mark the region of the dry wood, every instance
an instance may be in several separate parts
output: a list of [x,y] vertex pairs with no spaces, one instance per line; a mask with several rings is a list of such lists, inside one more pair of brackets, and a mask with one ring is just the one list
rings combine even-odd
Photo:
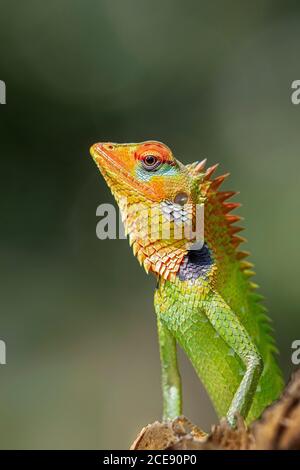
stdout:
[[240,417],[236,429],[230,428],[224,420],[213,427],[209,435],[204,432],[183,416],[168,423],[155,422],[143,428],[131,446],[130,450],[201,450],[210,449],[241,450],[267,449],[288,450],[300,449],[300,369],[292,377],[280,399],[265,410],[260,419],[247,428]]

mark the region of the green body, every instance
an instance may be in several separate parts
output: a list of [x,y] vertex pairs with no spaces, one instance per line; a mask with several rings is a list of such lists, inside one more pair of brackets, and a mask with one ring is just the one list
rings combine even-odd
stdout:
[[[249,394],[249,408],[244,414],[248,423],[259,417],[265,407],[277,399],[282,389],[282,378],[276,362],[273,357],[273,347],[265,327],[262,323],[262,307],[256,300],[255,294],[244,295],[247,291],[247,285],[237,269],[231,273],[234,279],[239,278],[239,288],[234,288],[236,295],[232,296],[230,290],[225,287],[222,296],[230,307],[230,310],[220,308],[217,310],[219,317],[219,323],[213,326],[207,315],[207,309],[213,305],[211,296],[203,285],[207,283],[200,278],[192,285],[190,281],[162,282],[155,293],[155,308],[158,318],[159,329],[161,341],[161,357],[163,365],[163,384],[165,399],[165,418],[171,418],[181,413],[181,403],[180,392],[175,389],[180,390],[180,380],[176,372],[176,347],[172,340],[176,340],[188,356],[207,391],[219,416],[226,416],[246,371],[246,367],[240,355],[240,351],[244,351],[244,358],[252,350],[254,344],[262,360],[261,362],[262,372],[257,376],[258,382]],[[238,321],[250,336],[245,342],[244,335],[236,334],[237,340],[235,346],[232,337],[231,330],[235,331],[235,314]],[[165,352],[166,336],[169,342]],[[173,348],[172,358],[168,357]],[[173,403],[170,410],[169,402]],[[172,370],[168,372],[169,365]],[[233,314],[233,318],[228,317]]]
[[[275,348],[268,319],[255,286],[250,280],[253,273],[252,264],[244,260],[248,253],[238,250],[239,244],[244,240],[236,234],[242,229],[233,224],[240,218],[229,213],[239,205],[226,201],[236,193],[218,191],[226,175],[211,179],[217,165],[205,170],[205,161],[185,166],[176,160],[169,148],[158,141],[148,141],[138,144],[97,143],[92,147],[91,153],[118,202],[134,253],[147,272],[153,272],[158,282],[155,294],[155,308],[157,316],[162,368],[164,419],[172,419],[182,413],[181,382],[177,367],[176,348],[177,342],[183,348],[208,392],[220,417],[226,416],[229,423],[234,427],[238,413],[249,423],[260,416],[265,407],[279,397],[283,385],[282,377],[274,356]],[[204,206],[204,244],[201,248],[190,235],[190,229],[195,226],[198,205]],[[181,239],[175,238],[175,230],[181,224],[188,230]],[[153,222],[158,229],[158,236],[154,237],[148,231]],[[136,228],[144,219],[146,230],[142,235]],[[152,216],[150,225],[147,215],[155,207],[158,218]],[[163,228],[171,225],[170,236],[165,238]]]
[[[181,414],[181,398],[180,377],[177,369],[176,354],[176,342],[178,342],[189,358],[206,389],[219,416],[226,416],[230,425],[235,425],[237,412],[249,423],[258,418],[266,407],[279,397],[283,386],[283,378],[274,355],[276,349],[271,332],[270,321],[266,314],[265,307],[261,304],[262,296],[256,293],[257,286],[250,279],[254,273],[251,269],[254,265],[242,259],[248,254],[235,249],[242,240],[232,235],[232,223],[239,219],[234,216],[230,218],[226,214],[238,205],[223,203],[227,194],[214,190],[212,182],[212,190],[207,192],[205,203],[205,243],[212,260],[210,265],[203,275],[191,280],[183,280],[177,275],[175,279],[167,280],[160,278],[155,295],[155,308],[158,320],[162,369],[162,377],[164,401],[164,415],[167,420]],[[241,228],[233,229],[233,234]]]

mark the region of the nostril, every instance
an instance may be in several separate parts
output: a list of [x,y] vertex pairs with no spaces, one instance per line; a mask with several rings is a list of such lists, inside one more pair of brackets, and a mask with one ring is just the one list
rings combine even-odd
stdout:
[[113,145],[112,144],[108,144],[107,147],[110,151],[111,150],[113,149]]

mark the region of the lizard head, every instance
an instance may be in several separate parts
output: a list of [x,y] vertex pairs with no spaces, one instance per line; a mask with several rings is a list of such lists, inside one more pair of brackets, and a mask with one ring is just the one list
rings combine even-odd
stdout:
[[167,279],[177,272],[181,262],[188,249],[195,241],[195,207],[199,200],[199,186],[191,176],[186,167],[175,158],[171,150],[165,145],[156,141],[147,141],[142,143],[120,144],[107,142],[94,144],[91,148],[91,154],[99,169],[111,190],[120,208],[123,221],[135,254],[147,271],[151,271]]

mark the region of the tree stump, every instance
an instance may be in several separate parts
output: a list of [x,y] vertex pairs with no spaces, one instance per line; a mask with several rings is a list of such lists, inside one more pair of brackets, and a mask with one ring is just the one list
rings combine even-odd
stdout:
[[244,423],[240,416],[235,429],[230,428],[224,419],[218,424],[213,426],[211,431],[208,435],[183,416],[167,423],[155,422],[143,428],[131,446],[131,450],[226,450],[300,450],[300,369],[292,377],[279,400],[274,403],[265,410],[260,418],[248,427]]

